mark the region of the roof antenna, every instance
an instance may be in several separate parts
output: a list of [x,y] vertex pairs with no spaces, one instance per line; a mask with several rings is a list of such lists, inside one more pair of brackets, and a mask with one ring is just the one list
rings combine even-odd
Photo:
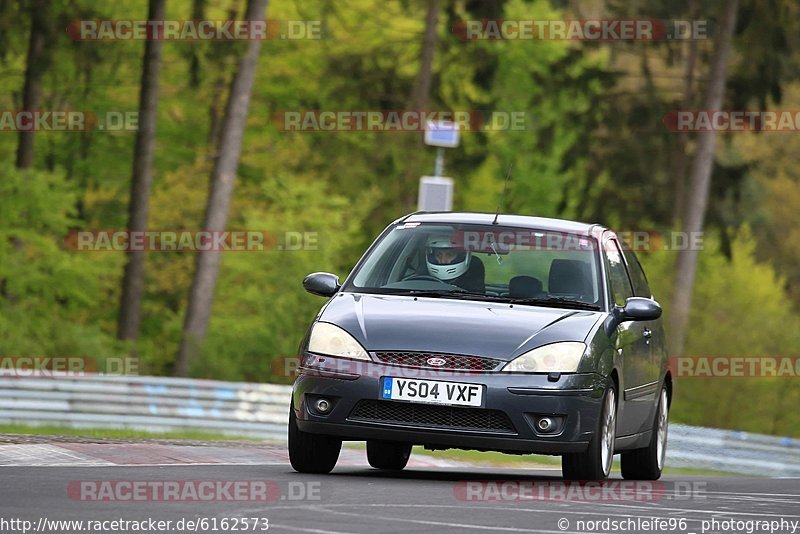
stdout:
[[510,179],[512,170],[513,164],[509,164],[507,171],[506,177],[504,183],[504,187],[500,202],[497,209],[495,217],[492,223],[494,225],[498,225],[498,220],[499,214],[504,203],[508,183]]

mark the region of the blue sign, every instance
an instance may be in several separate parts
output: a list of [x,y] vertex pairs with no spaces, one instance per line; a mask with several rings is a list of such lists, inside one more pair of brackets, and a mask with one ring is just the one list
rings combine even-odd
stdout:
[[384,377],[383,381],[383,385],[382,398],[387,399],[391,399],[392,385],[392,377]]
[[458,126],[455,122],[447,121],[429,121],[426,126],[425,135],[425,144],[432,146],[451,148],[458,146],[459,142],[459,131]]

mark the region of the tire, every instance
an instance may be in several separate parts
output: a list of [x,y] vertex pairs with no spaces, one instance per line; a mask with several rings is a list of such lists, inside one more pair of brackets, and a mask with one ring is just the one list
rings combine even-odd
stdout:
[[290,407],[288,430],[288,447],[290,463],[294,470],[301,473],[308,473],[323,474],[328,473],[334,468],[340,453],[342,441],[330,436],[309,433],[302,431],[298,428],[294,409]]
[[668,415],[669,409],[666,384],[660,392],[650,443],[646,447],[626,452],[621,455],[621,469],[622,475],[625,479],[640,480],[656,480],[660,478],[663,470],[667,444],[668,424]]
[[389,470],[402,470],[407,464],[410,457],[412,446],[411,444],[377,440],[368,440],[366,446],[368,462],[373,468]]
[[562,473],[564,479],[585,481],[594,480],[604,480],[609,476],[613,459],[616,428],[616,415],[617,407],[615,390],[611,384],[603,396],[601,412],[598,421],[598,427],[588,446],[587,450],[581,453],[570,453],[562,456]]

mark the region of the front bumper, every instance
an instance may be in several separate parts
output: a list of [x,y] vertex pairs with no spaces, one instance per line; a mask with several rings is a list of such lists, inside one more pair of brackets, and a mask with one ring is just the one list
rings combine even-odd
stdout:
[[[444,371],[394,366],[370,362],[361,362],[306,354],[293,390],[292,403],[299,429],[306,432],[336,436],[346,440],[377,439],[411,443],[432,448],[457,448],[500,451],[518,453],[560,454],[584,451],[597,428],[602,399],[608,380],[599,374],[563,374],[556,380],[550,380],[547,375],[527,375],[493,372]],[[367,402],[372,405],[389,402],[396,405],[399,401],[380,400],[383,376],[416,378],[485,385],[483,404],[474,415],[483,416],[490,410],[504,414],[510,424],[506,429],[470,429],[410,420],[401,421],[364,418],[360,403]],[[544,415],[557,417],[558,425],[555,431],[547,433],[538,431],[535,425],[536,418]],[[315,411],[312,402],[322,396],[334,404],[325,416]],[[426,412],[430,406],[414,403],[414,407],[400,406],[411,409],[422,406]],[[448,409],[436,407],[434,411]]]

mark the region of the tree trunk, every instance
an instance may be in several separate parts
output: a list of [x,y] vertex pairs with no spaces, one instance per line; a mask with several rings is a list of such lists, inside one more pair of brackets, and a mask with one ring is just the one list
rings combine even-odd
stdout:
[[438,39],[437,33],[439,12],[439,4],[438,0],[428,0],[428,9],[426,14],[424,34],[422,46],[420,52],[420,67],[409,100],[409,108],[416,111],[422,110],[427,107],[429,100],[432,81],[432,67],[435,50]]
[[[679,228],[684,214],[687,164],[689,159],[686,153],[689,139],[689,132],[678,132],[674,146],[671,159],[672,163],[673,193],[673,208],[671,218],[672,228]],[[694,74],[697,57],[698,41],[693,39],[688,42],[688,49],[684,80],[684,90],[681,102],[681,109],[686,110],[690,108],[694,100]],[[689,0],[689,20],[695,20],[700,16],[697,7],[697,0]]]
[[[190,87],[197,89],[200,85],[200,55],[198,46],[191,46],[189,53],[190,53],[190,64],[189,71],[190,75],[189,79]],[[193,0],[192,7],[192,17],[195,22],[200,21],[205,19],[205,8],[206,0]]]
[[[32,0],[30,4],[31,27],[27,55],[22,107],[26,111],[37,111],[40,105],[41,83],[41,78],[45,68],[45,60],[47,41],[47,26],[48,2],[44,0]],[[17,168],[30,168],[33,164],[35,131],[19,131],[16,164]]]
[[209,130],[207,139],[207,143],[211,151],[215,158],[217,157],[217,150],[219,146],[219,140],[220,136],[219,103],[222,100],[225,87],[225,65],[222,61],[219,66],[219,73],[214,83],[214,87],[212,95],[211,103],[209,107]]
[[[216,71],[217,75],[214,82],[210,106],[209,107],[209,130],[207,139],[207,143],[212,157],[216,159],[219,146],[221,125],[220,116],[222,111],[220,103],[224,96],[228,77],[228,55],[223,53],[211,56],[210,61],[211,70]],[[237,0],[232,0],[228,9],[227,14],[228,20],[237,20],[239,8]]]
[[[128,231],[145,231],[147,226],[156,132],[159,74],[163,41],[155,39],[146,41],[143,62],[139,106],[139,125],[136,136],[129,204],[128,223]],[[141,304],[144,282],[144,267],[145,255],[144,251],[129,251],[122,284],[122,292],[118,322],[118,338],[122,340],[138,340],[140,326]],[[165,13],[165,0],[149,0],[148,20],[163,20]]]
[[[717,131],[698,133],[697,149],[690,171],[686,201],[686,213],[683,219],[683,231],[690,235],[703,230],[708,201]],[[678,355],[683,354],[699,251],[688,248],[679,251],[674,285],[669,328],[672,354]],[[735,26],[738,4],[738,0],[728,0],[723,9],[719,33],[715,48],[705,99],[704,110],[711,112],[721,109],[727,77],[727,70],[732,47],[731,43]]]
[[[215,161],[211,176],[211,187],[206,209],[204,231],[221,231],[225,229],[239,161],[251,94],[261,46],[261,40],[254,40],[249,42],[233,80],[222,126],[219,149],[219,156]],[[195,271],[188,304],[183,333],[176,361],[175,372],[176,376],[186,376],[206,334],[213,300],[213,296],[220,265],[220,251],[209,250],[197,253]],[[267,0],[248,0],[246,20],[264,20]]]
[[[425,25],[422,44],[419,57],[420,65],[411,93],[408,100],[407,108],[415,112],[426,111],[429,105],[433,71],[433,60],[438,40],[439,0],[428,0],[428,7],[425,20]],[[414,136],[414,141],[403,145],[408,152],[404,159],[405,167],[400,185],[399,197],[406,211],[415,209],[416,199],[414,193],[416,189],[415,182],[422,171],[421,166],[423,152],[423,134]]]

